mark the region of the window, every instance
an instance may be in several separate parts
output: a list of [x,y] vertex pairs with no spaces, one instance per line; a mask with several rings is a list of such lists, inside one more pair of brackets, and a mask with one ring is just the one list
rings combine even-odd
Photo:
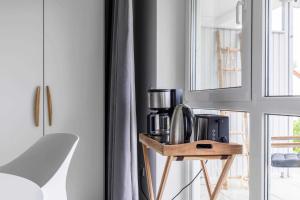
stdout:
[[[223,185],[224,190],[220,193],[219,199],[242,200],[249,199],[249,113],[244,112],[240,112],[211,110],[195,109],[194,112],[196,114],[215,114],[224,115],[229,117],[230,141],[233,142],[242,144],[244,148],[244,154],[237,156],[234,162],[227,178]],[[206,189],[204,176],[202,174],[195,184],[194,182],[193,188],[192,199],[197,199],[210,200]],[[212,183],[215,184],[222,168],[223,162],[221,161],[210,161],[207,163],[208,169]],[[200,169],[199,161],[193,161],[192,170],[191,168],[192,174],[196,174]]]
[[283,10],[285,6],[284,7],[285,3],[283,1],[277,0],[273,0],[272,5],[272,31],[274,32],[278,32],[286,30],[283,28],[285,27],[284,22],[283,14],[284,10]]
[[[245,200],[276,200],[299,199],[299,195],[293,187],[288,186],[293,183],[299,189],[299,169],[278,169],[272,166],[272,155],[276,153],[297,153],[300,147],[284,148],[274,148],[274,143],[285,142],[276,140],[275,136],[298,136],[298,126],[300,122],[300,67],[300,45],[300,0],[243,0],[239,1],[229,0],[190,0],[190,13],[189,24],[187,65],[186,70],[186,79],[185,102],[195,109],[195,112],[212,112],[219,113],[226,110],[229,114],[231,123],[242,124],[239,118],[235,117],[246,113],[249,119],[249,178],[245,188],[234,189],[234,185],[230,185],[229,190],[223,190],[222,194],[225,200],[227,195],[230,190],[230,197]],[[218,56],[217,36],[223,29],[236,29],[232,33],[231,39],[221,35],[221,48],[233,48],[240,49],[240,54],[236,55],[241,71],[225,72],[222,77],[218,73],[218,59],[227,64],[222,56]],[[206,189],[199,189],[198,185],[194,184],[190,192],[193,199],[198,199],[201,192],[201,198]],[[199,168],[199,164],[191,163],[191,177]],[[219,8],[228,9],[228,18]],[[219,65],[226,69],[229,65]],[[295,138],[289,141],[298,143]],[[241,39],[235,36],[241,33]],[[226,2],[227,7],[221,5]],[[241,19],[241,24],[236,23]],[[233,125],[230,129],[233,133]],[[245,145],[242,141],[236,141]],[[287,175],[292,176],[287,179]],[[198,180],[201,184],[202,179]]]
[[300,145],[299,141],[300,139],[300,117],[294,116],[271,115],[267,115],[268,139],[268,183],[269,193],[268,195],[269,199],[276,199],[285,200],[296,199],[300,199],[299,189],[300,185]]
[[300,50],[299,46],[300,38],[300,29],[299,25],[300,15],[300,3],[293,1],[271,0],[269,5],[271,14],[271,24],[269,32],[269,61],[267,85],[267,96],[287,96],[300,95]]
[[[245,12],[246,7],[248,7],[248,0],[192,0],[191,7],[191,30],[190,39],[191,43],[190,54],[190,71],[189,82],[187,86],[187,90],[192,91],[202,91],[202,97],[206,97],[208,91],[215,93],[215,97],[209,96],[210,100],[215,100],[219,99],[221,94],[223,99],[230,99],[235,92],[235,98],[244,99],[250,99],[251,56],[251,48],[243,48],[251,45],[251,40],[246,38],[251,38],[251,12]],[[227,95],[230,89],[231,95]],[[226,92],[221,89],[227,89]]]
[[207,0],[205,1],[195,1],[195,29],[196,29],[194,41],[195,41],[195,51],[193,75],[194,80],[193,86],[195,90],[200,90],[221,88],[234,87],[241,87],[241,52],[242,26],[241,19],[238,23],[235,18],[239,18],[242,16],[237,16],[236,9],[238,0],[226,0],[222,1],[216,0]]

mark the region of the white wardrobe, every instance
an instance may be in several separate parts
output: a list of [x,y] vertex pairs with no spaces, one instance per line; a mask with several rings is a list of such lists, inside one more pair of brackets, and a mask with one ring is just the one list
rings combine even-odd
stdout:
[[38,139],[46,134],[63,132],[77,134],[80,138],[79,146],[75,154],[69,171],[67,188],[69,200],[97,200],[104,199],[104,0],[0,0],[0,165],[7,163],[23,152]]

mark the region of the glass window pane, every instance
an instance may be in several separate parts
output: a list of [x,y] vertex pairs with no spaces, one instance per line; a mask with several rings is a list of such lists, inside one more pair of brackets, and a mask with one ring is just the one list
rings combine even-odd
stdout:
[[[244,145],[244,154],[237,156],[233,164],[229,174],[222,188],[220,195],[217,199],[244,200],[249,200],[249,134],[249,113],[243,112],[209,110],[195,109],[194,112],[196,114],[215,114],[229,116],[230,142],[238,143]],[[207,192],[204,177],[202,173],[199,180],[199,177],[192,186],[193,196],[192,194],[193,199],[197,199],[210,200]],[[216,184],[217,178],[219,177],[222,166],[224,163],[221,161],[208,161],[207,165],[208,167],[208,172],[211,176],[212,185]],[[192,174],[196,174],[200,169],[200,165],[199,161],[193,161],[193,165]]]
[[242,85],[241,64],[241,54],[242,24],[242,0],[195,0],[194,8],[193,23],[194,27],[192,37],[193,46],[192,51],[193,56],[192,60],[191,79],[192,90],[200,90],[235,87],[239,87]]
[[270,12],[271,12],[269,21],[271,25],[271,30],[269,30],[269,47],[268,56],[269,60],[267,78],[267,96],[289,96],[300,95],[300,49],[299,45],[300,39],[300,27],[299,23],[300,17],[300,2],[276,0],[269,0],[270,4]]
[[299,141],[300,137],[300,117],[291,116],[269,115],[267,116],[268,138],[268,194],[270,200],[283,200],[300,199],[300,195],[299,191],[300,185],[300,145]]
[[272,31],[282,31],[283,29],[283,12],[282,1],[280,0],[273,0],[272,7]]

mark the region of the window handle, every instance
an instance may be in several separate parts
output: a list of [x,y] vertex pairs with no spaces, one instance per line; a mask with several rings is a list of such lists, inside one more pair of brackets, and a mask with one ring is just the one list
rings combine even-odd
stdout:
[[245,0],[239,0],[236,5],[236,24],[240,25],[242,22],[240,18],[241,18],[241,16],[240,12],[244,9],[245,5]]

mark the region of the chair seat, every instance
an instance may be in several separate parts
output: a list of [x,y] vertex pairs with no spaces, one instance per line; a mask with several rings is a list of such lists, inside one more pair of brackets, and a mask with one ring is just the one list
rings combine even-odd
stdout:
[[296,168],[300,167],[300,154],[292,153],[285,153],[287,154],[281,153],[276,153],[271,156],[271,164],[273,167],[288,168]]
[[43,200],[43,194],[41,188],[36,184],[24,178],[13,175],[8,174],[0,173],[0,199],[3,200]]

